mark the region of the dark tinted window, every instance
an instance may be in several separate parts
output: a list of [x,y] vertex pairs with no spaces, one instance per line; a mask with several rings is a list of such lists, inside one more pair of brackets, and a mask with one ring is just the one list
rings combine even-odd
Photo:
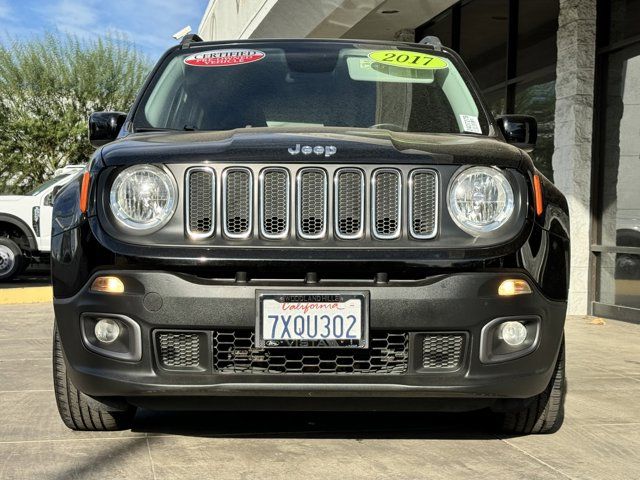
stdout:
[[522,75],[546,67],[554,67],[557,59],[557,52],[556,37],[558,26],[559,4],[558,0],[522,0],[519,4],[518,33],[517,43],[518,47],[517,54],[517,76]]
[[608,38],[603,38],[604,42],[613,43],[640,35],[640,0],[612,0],[602,1],[598,2],[601,9],[599,14],[603,15],[607,25],[604,26],[608,34]]

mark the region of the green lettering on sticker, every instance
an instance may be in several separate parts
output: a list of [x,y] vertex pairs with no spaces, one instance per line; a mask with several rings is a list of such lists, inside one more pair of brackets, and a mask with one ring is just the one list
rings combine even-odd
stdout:
[[372,52],[368,55],[371,60],[377,63],[393,66],[416,69],[426,69],[431,70],[448,68],[448,64],[443,58],[428,54],[410,51],[394,50],[380,50]]

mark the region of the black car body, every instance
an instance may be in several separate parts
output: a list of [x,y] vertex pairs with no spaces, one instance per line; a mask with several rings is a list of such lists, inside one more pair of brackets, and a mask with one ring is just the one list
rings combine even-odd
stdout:
[[[135,406],[166,409],[429,409],[462,410],[489,407],[504,413],[505,427],[516,432],[551,432],[561,424],[564,389],[564,327],[569,277],[568,207],[560,191],[537,171],[526,151],[535,139],[535,122],[526,116],[492,119],[460,57],[435,41],[422,44],[335,40],[279,40],[206,43],[189,40],[167,52],[149,77],[129,115],[94,114],[90,134],[97,145],[119,137],[96,151],[86,175],[60,192],[55,203],[52,248],[52,272],[57,333],[54,346],[56,389],[61,415],[71,429],[105,429],[127,427]],[[229,90],[245,80],[265,55],[281,63],[283,92],[294,91],[313,74],[326,74],[325,84],[334,81],[343,50],[366,52],[348,65],[355,89],[330,108],[314,100],[343,95],[342,89],[326,84],[327,91],[310,97],[303,121],[326,110],[337,119],[322,125],[257,122],[256,106],[271,105],[269,69],[262,72],[264,80],[234,99],[207,129],[189,122],[158,125],[147,118],[171,115],[152,105],[154,88],[162,93],[163,72],[180,60],[180,72],[196,71],[203,52],[239,52],[246,57],[233,67],[247,74],[225,84]],[[455,131],[458,114],[442,132],[414,127],[446,114],[435,102],[419,117],[421,82],[431,89],[448,70],[410,71],[417,83],[407,87],[372,79],[407,76],[405,66],[375,61],[379,50],[415,53],[420,60],[433,56],[460,75],[478,109],[469,131]],[[151,202],[160,213],[145,216],[154,226],[143,232],[120,221]],[[383,89],[415,96],[409,114],[384,105]],[[143,183],[152,175],[156,195],[142,199],[122,185],[132,174]],[[511,208],[499,227],[481,234],[468,227],[467,219],[496,217]],[[388,121],[368,129],[345,117],[380,119],[383,109],[389,117],[409,119],[403,127]],[[279,307],[296,313],[284,327],[277,313],[267,329],[263,315]],[[225,93],[200,82],[196,106]],[[313,310],[327,307],[354,313],[314,320]],[[361,113],[364,90],[379,98],[373,113]],[[312,323],[327,326],[327,339],[310,339]],[[187,90],[203,80],[186,72],[180,87]],[[226,75],[229,70],[203,67],[196,75]],[[95,336],[116,327],[115,341],[102,342]],[[506,334],[523,335],[517,347],[504,342]],[[452,212],[458,204],[464,210],[462,223]],[[272,104],[288,102],[285,92]],[[351,336],[337,331],[352,327]]]

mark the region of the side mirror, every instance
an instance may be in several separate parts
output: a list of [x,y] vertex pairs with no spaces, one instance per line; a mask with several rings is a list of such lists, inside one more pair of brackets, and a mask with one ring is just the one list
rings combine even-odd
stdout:
[[116,139],[126,119],[127,115],[121,112],[93,112],[89,118],[89,139],[91,144],[96,148],[106,144]]
[[523,115],[503,115],[496,118],[497,123],[507,142],[530,153],[535,147],[537,137],[537,123],[534,117]]

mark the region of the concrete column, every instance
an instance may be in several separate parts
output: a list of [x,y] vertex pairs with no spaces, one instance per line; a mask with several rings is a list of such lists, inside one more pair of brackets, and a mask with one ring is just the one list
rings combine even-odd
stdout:
[[554,182],[567,197],[571,216],[571,280],[568,313],[582,315],[588,312],[588,299],[591,218],[590,213],[592,146],[596,24],[596,0],[560,0],[559,28],[557,38],[558,59],[557,64],[555,126],[555,145],[553,157]]

